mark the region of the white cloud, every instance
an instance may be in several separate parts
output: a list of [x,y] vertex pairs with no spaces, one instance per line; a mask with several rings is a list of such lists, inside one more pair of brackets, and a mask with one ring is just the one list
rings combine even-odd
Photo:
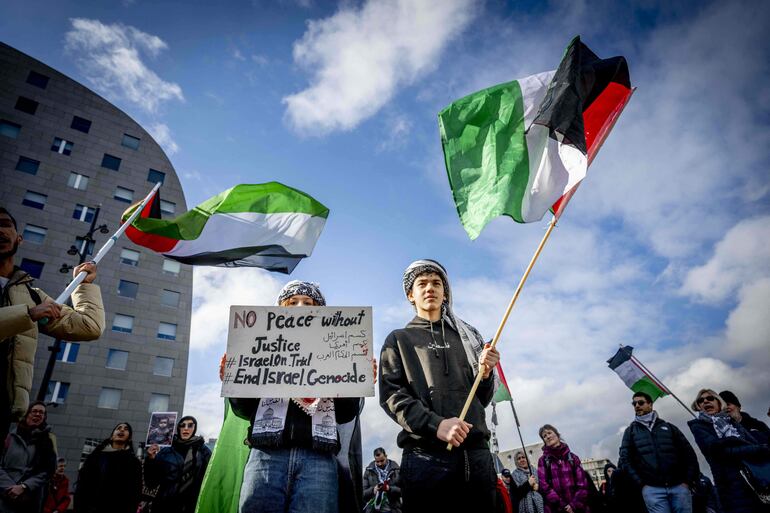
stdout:
[[686,276],[682,289],[683,292],[703,301],[716,302],[722,301],[733,294],[737,288],[753,279],[770,276],[770,215],[742,221],[728,231],[724,237],[716,246],[713,256],[704,264],[690,270]]
[[412,129],[412,123],[406,115],[400,114],[388,116],[385,125],[383,129],[385,133],[383,137],[377,146],[377,151],[392,151],[403,147],[406,143]]
[[764,277],[742,287],[739,296],[739,304],[730,314],[726,323],[726,335],[728,342],[726,349],[727,355],[743,357],[743,359],[750,358],[753,364],[759,364],[764,362],[770,367],[770,318],[767,313],[770,308],[770,277]]
[[174,141],[169,127],[165,123],[155,122],[147,127],[148,132],[152,135],[155,140],[164,150],[169,156],[176,154],[179,150],[179,145]]
[[436,68],[443,50],[451,40],[458,36],[473,17],[477,3],[473,0],[451,0],[416,2],[405,0],[367,0],[361,7],[343,6],[334,16],[308,22],[308,28],[301,40],[295,42],[293,53],[295,63],[312,73],[311,84],[307,89],[284,98],[289,123],[297,132],[310,135],[319,135],[336,130],[349,130],[376,113],[402,88]]
[[173,100],[185,101],[180,85],[164,81],[146,65],[142,58],[142,54],[154,59],[163,50],[167,49],[167,44],[158,37],[141,31],[133,27],[117,23],[108,25],[96,20],[81,18],[71,18],[72,28],[65,36],[66,49],[75,57],[77,65],[96,90],[112,99],[124,99],[140,107],[150,113],[155,113],[162,102]]
[[[230,305],[273,305],[283,283],[264,270],[253,268],[239,268],[221,269],[213,267],[194,267],[193,308],[190,346],[192,350],[203,350],[215,345],[221,345],[223,354],[226,344]],[[221,298],[228,298],[224,302]]]
[[194,416],[198,422],[198,435],[203,436],[205,440],[218,437],[222,424],[224,416],[224,399],[220,397],[221,387],[220,381],[193,385],[188,384],[185,397],[184,414]]

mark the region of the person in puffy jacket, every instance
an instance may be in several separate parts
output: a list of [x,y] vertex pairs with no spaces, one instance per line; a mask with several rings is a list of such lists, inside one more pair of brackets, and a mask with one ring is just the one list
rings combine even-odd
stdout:
[[150,489],[158,487],[158,491],[152,503],[152,513],[194,513],[200,489],[211,454],[202,437],[197,435],[197,420],[191,416],[184,416],[177,423],[172,445],[161,448],[155,443],[148,448],[144,466],[145,485]]
[[652,396],[644,392],[635,392],[632,399],[632,405],[635,411],[635,419],[625,430],[620,450],[619,466],[641,490],[647,509],[652,512],[692,513],[692,492],[698,480],[700,473],[696,455],[691,445],[676,426],[660,418],[653,408]]

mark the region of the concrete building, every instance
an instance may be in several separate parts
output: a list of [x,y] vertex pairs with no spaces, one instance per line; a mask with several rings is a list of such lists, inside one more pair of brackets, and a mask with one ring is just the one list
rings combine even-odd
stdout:
[[[96,207],[100,206],[98,221],[114,231],[125,208],[143,198],[156,181],[162,181],[162,209],[164,217],[187,210],[179,179],[162,149],[140,125],[99,95],[44,64],[0,42],[0,203],[13,214],[25,239],[17,255],[17,263],[38,279],[36,285],[55,297],[72,277],[59,271],[63,264],[76,265],[78,257],[66,252],[85,243],[77,238],[88,232]],[[132,424],[135,446],[144,441],[151,411],[182,411],[184,400],[188,358],[192,287],[192,270],[142,248],[123,237],[99,266],[97,282],[101,287],[106,313],[106,329],[99,341],[63,344],[45,400],[50,403],[48,419],[56,434],[59,454],[67,459],[69,477],[73,479],[83,452],[108,435],[119,420]],[[36,358],[32,398],[37,394],[49,355],[50,337],[41,336]],[[108,236],[96,231],[94,254]]]

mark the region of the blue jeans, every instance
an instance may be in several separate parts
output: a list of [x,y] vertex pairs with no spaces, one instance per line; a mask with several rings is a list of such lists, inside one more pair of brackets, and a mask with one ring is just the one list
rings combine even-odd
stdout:
[[649,513],[692,513],[692,495],[690,489],[683,484],[671,487],[655,487],[647,485],[642,488],[642,495]]
[[336,461],[332,454],[301,448],[282,449],[278,448],[252,448],[245,466],[240,496],[239,513],[338,513],[338,479]]

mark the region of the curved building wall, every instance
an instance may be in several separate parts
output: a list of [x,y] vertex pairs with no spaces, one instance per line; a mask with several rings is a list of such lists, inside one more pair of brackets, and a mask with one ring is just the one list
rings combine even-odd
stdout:
[[[161,194],[166,217],[187,210],[183,192],[175,170],[161,148],[139,124],[96,93],[40,62],[0,42],[0,203],[13,214],[26,237],[16,258],[28,270],[40,273],[36,284],[55,298],[72,276],[59,271],[63,264],[76,265],[78,257],[66,253],[90,227],[91,210],[100,205],[98,220],[114,232],[123,211],[132,203],[142,199],[160,176],[164,179]],[[133,425],[135,446],[145,438],[151,410],[181,411],[184,401],[188,357],[192,291],[192,269],[171,262],[122,238],[99,265],[98,276],[106,311],[106,329],[99,341],[65,345],[55,368],[47,400],[58,404],[49,408],[48,420],[56,435],[60,456],[67,457],[69,477],[74,477],[84,446],[107,437],[116,423],[125,420]],[[32,398],[37,395],[53,339],[41,335],[36,358]],[[96,231],[96,252],[109,236]]]

